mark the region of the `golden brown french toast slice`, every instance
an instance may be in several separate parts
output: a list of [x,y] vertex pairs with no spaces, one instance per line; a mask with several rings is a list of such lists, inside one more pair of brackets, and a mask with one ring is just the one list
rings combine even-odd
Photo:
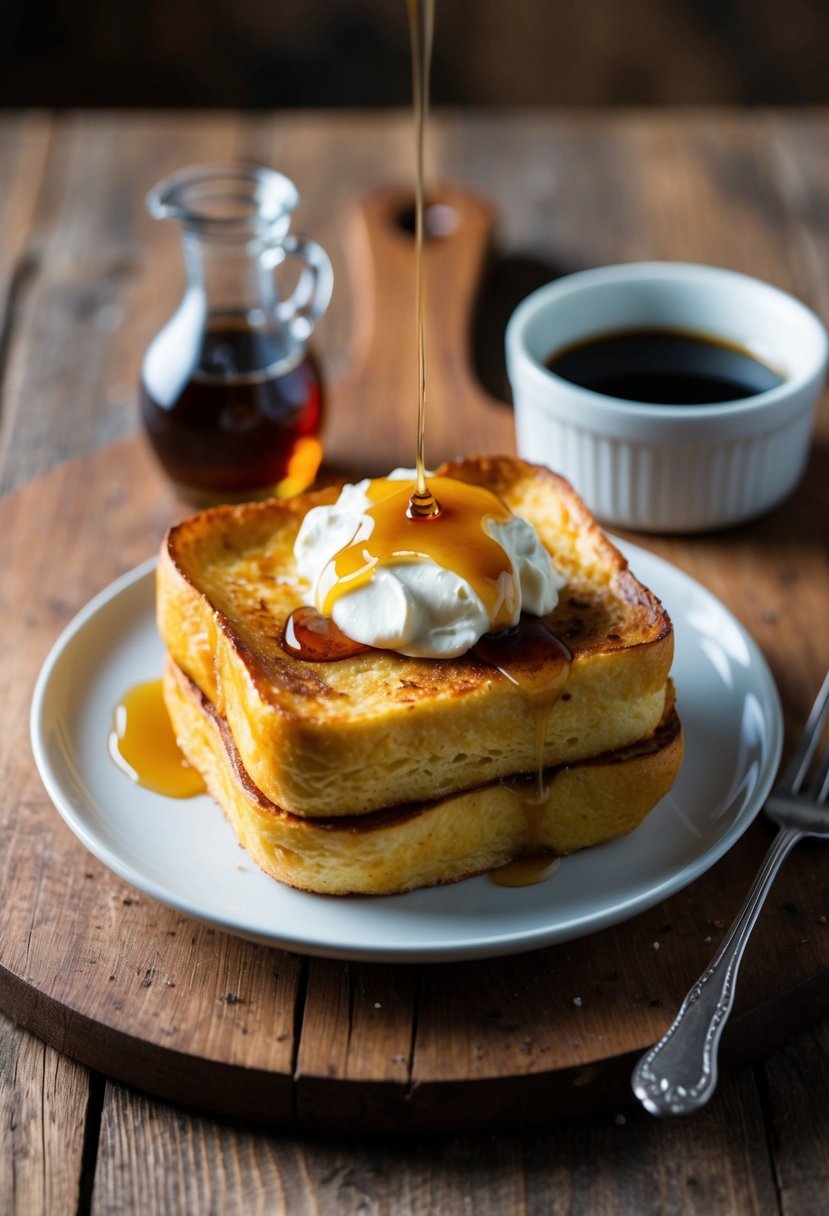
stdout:
[[[454,881],[497,868],[523,852],[527,845],[528,819],[525,805],[507,785],[498,781],[437,800],[398,806],[362,815],[316,819],[294,816],[267,800],[246,772],[227,724],[188,677],[168,660],[164,678],[165,698],[180,745],[191,764],[201,773],[213,798],[221,805],[238,838],[259,867],[278,880],[304,890],[324,894],[391,894]],[[653,735],[622,750],[544,773],[549,795],[540,822],[534,825],[532,847],[563,855],[620,836],[636,828],[670,788],[681,765],[683,746],[681,729],[670,694],[665,718]]]
[[[221,507],[203,512],[170,529],[162,547],[158,575],[158,624],[169,654],[228,722],[245,769],[266,798],[295,815],[329,817],[364,813],[396,803],[438,798],[535,766],[534,715],[521,691],[494,667],[470,653],[452,661],[414,659],[376,649],[334,662],[306,662],[287,654],[282,645],[285,621],[304,600],[293,557],[293,542],[304,514],[311,506],[336,500],[337,488],[289,500]],[[516,459],[481,457],[446,465],[438,472],[489,487],[515,512],[533,524],[567,583],[547,624],[573,653],[568,678],[548,720],[543,755],[545,765],[559,765],[614,751],[652,733],[662,718],[674,643],[670,620],[656,598],[637,580],[569,485],[550,471]]]

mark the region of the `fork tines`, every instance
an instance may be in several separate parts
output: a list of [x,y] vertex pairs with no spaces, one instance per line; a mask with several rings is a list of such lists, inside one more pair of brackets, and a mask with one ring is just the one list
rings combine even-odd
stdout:
[[[829,672],[827,672],[810,713],[802,735],[777,787],[776,793],[797,795],[805,792],[803,788],[820,741],[829,711]],[[823,801],[829,793],[829,746],[827,746],[808,791],[809,799],[818,802]]]

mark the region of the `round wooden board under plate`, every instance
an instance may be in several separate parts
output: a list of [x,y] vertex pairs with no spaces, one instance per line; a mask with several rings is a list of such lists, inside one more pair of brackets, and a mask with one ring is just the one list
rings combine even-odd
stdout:
[[[93,594],[156,550],[166,524],[181,512],[139,440],[129,440],[57,469],[0,503],[0,524],[7,553],[2,595],[6,621],[0,642],[5,689],[0,708],[1,830],[0,1004],[7,1013],[55,1047],[98,1071],[176,1101],[282,1125],[348,1128],[355,1122],[383,1130],[447,1129],[516,1124],[628,1103],[630,1070],[638,1055],[664,1031],[685,991],[709,958],[745,893],[770,838],[770,827],[760,820],[708,874],[644,915],[586,938],[519,956],[464,963],[398,966],[307,958],[226,936],[139,894],[96,861],[62,823],[41,784],[30,751],[27,720],[34,682],[47,651],[62,627]],[[822,923],[821,846],[806,843],[785,863],[742,969],[736,1012],[723,1039],[723,1062],[732,1063],[761,1053],[829,1008],[829,929]]]

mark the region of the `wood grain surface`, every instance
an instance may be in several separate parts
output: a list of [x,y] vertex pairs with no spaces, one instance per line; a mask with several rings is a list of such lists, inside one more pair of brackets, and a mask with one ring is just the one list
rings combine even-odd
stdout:
[[[150,551],[174,506],[138,444],[126,443],[64,468],[0,504],[9,575],[2,585],[6,698],[0,756],[3,777],[1,882],[4,901],[0,1003],[45,1038],[76,1055],[101,1007],[101,983],[120,993],[119,1020],[93,1044],[98,1068],[157,1092],[191,1077],[190,1101],[224,1106],[226,1072],[208,1085],[201,1062],[249,1072],[253,1086],[284,1069],[284,1085],[271,1084],[267,1113],[248,1103],[234,1113],[330,1124],[325,1098],[336,1086],[351,1120],[363,1113],[353,1084],[368,1086],[387,1130],[401,1090],[420,1095],[422,1115],[457,1126],[462,1086],[477,1093],[482,1124],[562,1110],[553,1075],[568,1080],[570,1122],[494,1141],[466,1136],[393,1145],[291,1138],[187,1112],[107,1082],[5,1026],[0,1091],[13,1172],[0,1171],[0,1204],[21,1213],[49,1186],[53,1211],[256,1210],[244,1197],[255,1192],[261,1210],[451,1210],[475,1200],[477,1210],[665,1211],[802,1211],[827,1188],[825,1031],[804,1032],[753,1069],[737,1068],[703,1116],[666,1127],[630,1110],[616,1123],[615,1104],[626,1099],[622,1077],[608,1076],[605,1116],[575,1117],[580,1103],[596,1102],[583,1067],[607,1060],[607,1038],[627,1029],[627,1051],[666,1024],[672,1003],[711,951],[768,839],[760,824],[727,859],[711,891],[668,916],[645,914],[632,944],[601,933],[584,945],[595,987],[580,1009],[571,1004],[572,947],[505,961],[492,977],[481,964],[414,969],[390,987],[385,969],[292,958],[182,925],[99,868],[70,837],[44,800],[28,760],[25,722],[34,669],[60,626],[91,592]],[[353,350],[342,235],[351,203],[370,186],[409,177],[406,117],[345,115],[282,118],[90,116],[3,119],[0,164],[11,187],[3,196],[3,410],[0,422],[0,486],[14,491],[64,457],[81,455],[135,431],[134,387],[141,350],[173,305],[180,277],[173,234],[152,231],[139,199],[157,177],[189,160],[246,153],[293,174],[304,196],[299,225],[331,249],[340,288],[317,341],[332,383],[342,377]],[[825,225],[829,122],[824,114],[725,114],[444,116],[436,123],[431,153],[437,174],[462,179],[495,207],[494,248],[472,330],[475,369],[490,395],[503,395],[503,371],[494,335],[517,295],[562,270],[645,256],[705,260],[760,274],[829,315],[829,237]],[[766,519],[715,537],[646,541],[723,597],[758,640],[779,683],[790,738],[804,717],[827,661],[827,420],[824,408],[806,481],[791,501]],[[825,1001],[827,884],[820,847],[807,845],[786,864],[747,958],[730,1048],[732,1062],[813,1021]],[[476,425],[460,410],[459,446],[472,447]],[[135,1045],[126,1029],[134,1014],[149,1033]],[[45,1110],[58,1113],[62,1135],[46,1135]],[[637,986],[624,979],[633,957],[641,972]],[[82,944],[74,930],[80,921],[95,930]],[[502,1090],[521,1081],[511,1110]],[[779,986],[782,955],[794,978]],[[545,1059],[555,1049],[560,1069],[551,1074]],[[291,997],[303,1021],[284,1017]],[[59,1145],[71,1162],[58,1168]]]

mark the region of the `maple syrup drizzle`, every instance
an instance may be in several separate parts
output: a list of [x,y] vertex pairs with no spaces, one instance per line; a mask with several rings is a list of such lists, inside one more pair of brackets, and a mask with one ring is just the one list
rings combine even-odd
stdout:
[[392,564],[430,560],[464,578],[478,594],[496,628],[503,628],[515,618],[516,592],[510,560],[502,546],[487,532],[488,521],[507,522],[511,513],[504,503],[488,489],[444,477],[432,479],[442,504],[440,514],[429,517],[414,517],[406,511],[413,483],[384,479],[370,481],[367,492],[370,500],[352,542],[339,551],[323,571],[318,582],[316,607],[325,616],[330,616],[338,598],[370,582],[376,569]]
[[416,164],[415,205],[415,293],[417,357],[417,415],[416,486],[409,496],[407,511],[409,519],[431,518],[441,513],[442,507],[426,480],[425,447],[426,382],[425,373],[424,300],[424,138],[429,105],[429,76],[433,37],[435,0],[408,0],[412,61]]
[[161,678],[132,686],[120,699],[114,713],[114,726],[109,737],[109,752],[118,767],[136,783],[155,792],[171,798],[188,798],[204,792],[206,787],[200,774],[188,763],[178,746],[163,697]]

